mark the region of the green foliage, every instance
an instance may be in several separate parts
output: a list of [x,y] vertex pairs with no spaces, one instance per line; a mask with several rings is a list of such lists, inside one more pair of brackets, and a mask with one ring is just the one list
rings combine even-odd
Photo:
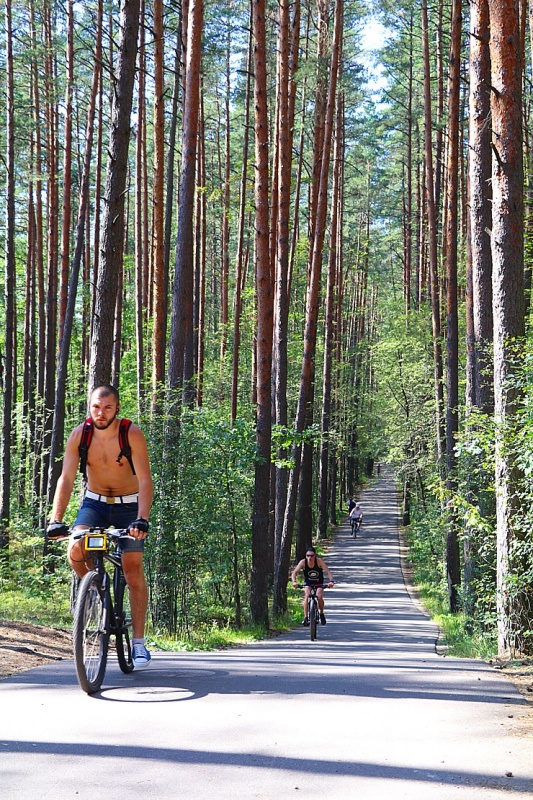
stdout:
[[[175,604],[176,630],[181,632],[214,624],[226,626],[236,622],[236,593],[247,598],[247,585],[251,556],[251,498],[255,444],[252,426],[238,419],[233,426],[221,419],[218,411],[200,410],[185,412],[181,421],[178,449],[170,452],[164,447],[157,449],[157,439],[153,439],[152,467],[156,489],[152,519],[153,535],[148,544],[147,563],[153,593],[156,580],[162,580],[161,570],[157,568],[157,548],[163,535],[173,545],[168,554],[173,566],[169,565],[169,575],[175,574],[176,584],[172,588]],[[234,581],[236,572],[239,577],[237,586]]]
[[69,591],[71,571],[65,560],[66,547],[61,544],[55,544],[45,563],[42,555],[43,539],[41,532],[33,530],[29,524],[18,518],[14,523],[10,531],[10,559],[0,562],[0,618],[31,622],[36,624],[62,626],[71,624],[69,612]]
[[415,509],[415,519],[407,530],[407,537],[409,544],[409,557],[416,569],[417,583],[435,587],[436,591],[444,596],[446,591],[444,554],[445,542],[445,531],[439,505],[434,499],[428,506],[424,512],[419,508]]
[[[445,553],[446,531],[439,503],[432,502],[430,509],[420,514],[405,532],[409,545],[409,560],[414,572],[414,582],[422,603],[441,631],[439,647],[444,647],[449,655],[460,657],[472,657],[489,658],[497,652],[494,583],[494,576],[488,574],[490,570],[480,570],[470,589],[476,596],[475,617],[464,613],[450,613],[445,573]],[[484,557],[490,560],[494,552],[494,542],[486,538],[483,553],[479,553],[480,562]]]
[[[294,460],[290,455],[290,450],[294,444],[299,446],[304,443],[312,445],[316,444],[320,439],[320,430],[319,425],[315,423],[309,426],[301,433],[286,426],[277,425],[273,425],[272,430],[272,461],[277,467],[291,469],[294,465]],[[288,457],[281,457],[279,453],[286,453]]]
[[429,477],[435,468],[435,447],[434,440],[435,406],[432,353],[429,317],[414,312],[407,316],[396,301],[389,297],[383,301],[380,317],[379,337],[374,349],[374,358],[377,388],[376,404],[379,408],[382,425],[383,449],[393,463],[397,464],[401,472],[413,477],[420,472]]

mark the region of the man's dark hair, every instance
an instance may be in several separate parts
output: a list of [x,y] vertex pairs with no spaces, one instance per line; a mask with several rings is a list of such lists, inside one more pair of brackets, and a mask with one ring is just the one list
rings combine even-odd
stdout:
[[118,390],[113,386],[109,384],[102,384],[95,387],[91,393],[91,397],[95,393],[105,396],[112,395],[115,399],[118,405],[120,403],[120,399]]

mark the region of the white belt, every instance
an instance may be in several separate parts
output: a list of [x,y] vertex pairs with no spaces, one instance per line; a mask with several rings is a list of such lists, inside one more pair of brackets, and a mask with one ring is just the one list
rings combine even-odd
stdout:
[[113,504],[138,503],[138,493],[122,496],[107,496],[98,494],[91,491],[87,489],[85,496],[92,499],[109,504]]

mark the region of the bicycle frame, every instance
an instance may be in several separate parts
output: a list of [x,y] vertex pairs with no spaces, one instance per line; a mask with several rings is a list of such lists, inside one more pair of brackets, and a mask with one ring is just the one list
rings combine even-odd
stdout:
[[[93,693],[99,690],[105,674],[109,640],[110,636],[115,636],[118,661],[122,671],[129,674],[133,669],[129,626],[132,622],[125,614],[123,601],[126,584],[120,556],[109,550],[109,545],[128,533],[125,529],[90,528],[76,531],[74,538],[84,542],[84,549],[93,567],[80,581],[74,612],[73,645],[78,681],[86,693]],[[112,579],[106,568],[106,561],[114,566]]]
[[[317,592],[317,585],[301,585],[297,588],[303,588],[301,589],[309,588],[310,590],[308,598],[308,612],[310,635],[311,641],[314,641],[317,637],[317,631],[320,618],[320,609]],[[320,588],[324,589],[329,588],[323,584]]]
[[310,634],[311,642],[315,640],[317,633],[320,610],[316,586],[310,586],[310,592],[308,598],[308,613],[310,625]]
[[356,538],[357,533],[361,526],[362,521],[362,517],[352,517],[351,519],[350,517],[351,530],[351,534],[353,538]]

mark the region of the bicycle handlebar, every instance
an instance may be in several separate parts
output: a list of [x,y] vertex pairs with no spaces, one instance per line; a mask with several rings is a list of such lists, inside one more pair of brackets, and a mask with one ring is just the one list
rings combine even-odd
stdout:
[[53,538],[52,540],[56,542],[64,541],[72,538],[78,540],[89,534],[99,533],[102,534],[106,534],[110,539],[117,540],[122,537],[126,538],[135,539],[135,537],[130,536],[128,533],[129,528],[116,529],[114,528],[107,528],[100,526],[95,527],[70,529],[68,535]]
[[136,539],[128,534],[129,528],[115,529],[117,528],[106,528],[102,526],[97,526],[95,527],[71,530],[70,532],[73,539],[80,539],[87,535],[94,534],[106,534],[111,539],[117,540],[122,537],[127,538]]
[[[335,582],[331,581],[326,584],[311,586],[313,585],[309,585],[309,588],[320,588],[324,589],[333,588],[329,584],[335,585]],[[295,588],[299,589],[303,589],[307,588],[307,584],[298,584]]]

